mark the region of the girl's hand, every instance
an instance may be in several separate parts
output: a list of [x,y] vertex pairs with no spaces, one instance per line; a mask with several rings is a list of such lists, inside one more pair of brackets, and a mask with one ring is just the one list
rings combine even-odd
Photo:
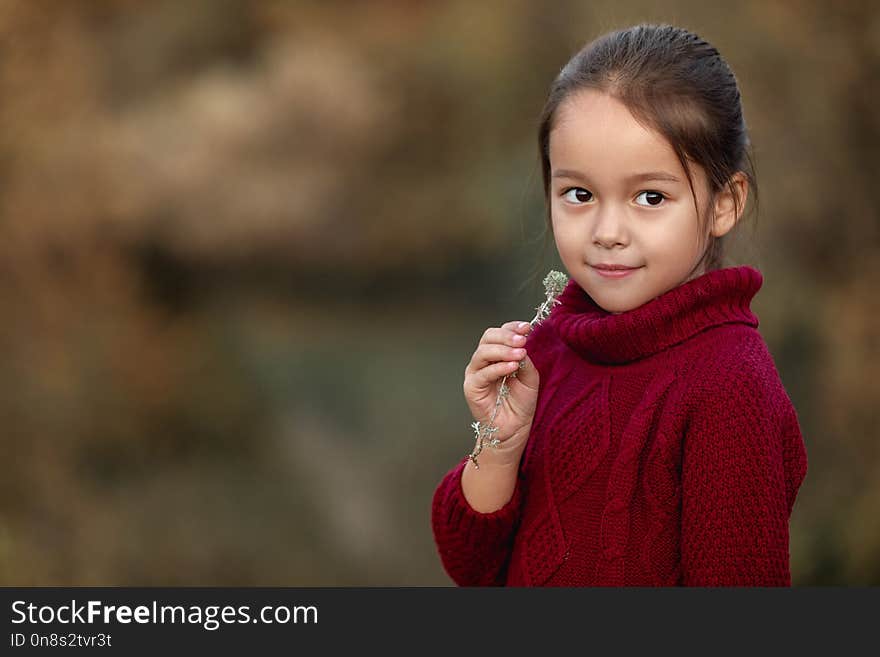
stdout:
[[[498,328],[494,327],[486,329],[465,371],[463,389],[466,400],[474,419],[484,423],[488,422],[495,408],[500,381],[506,374],[509,393],[501,402],[493,423],[499,429],[495,435],[501,442],[499,449],[509,454],[525,447],[535,411],[539,385],[539,373],[524,349],[525,337],[532,329],[528,322],[511,321]],[[488,457],[494,450],[490,448],[484,450],[480,458]],[[525,360],[525,367],[519,370],[519,362]],[[517,371],[516,377],[508,376]]]

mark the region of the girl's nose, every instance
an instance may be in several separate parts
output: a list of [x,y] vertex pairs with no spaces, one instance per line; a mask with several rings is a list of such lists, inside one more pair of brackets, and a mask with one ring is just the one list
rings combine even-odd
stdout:
[[606,248],[611,248],[618,245],[625,245],[626,241],[625,232],[625,227],[619,217],[618,213],[612,212],[605,212],[599,211],[596,215],[596,223],[593,229],[593,239],[595,243]]

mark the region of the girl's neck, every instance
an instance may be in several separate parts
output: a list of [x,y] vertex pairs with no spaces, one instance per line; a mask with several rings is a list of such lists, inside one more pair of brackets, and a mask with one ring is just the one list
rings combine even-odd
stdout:
[[654,354],[682,341],[710,327],[722,324],[741,323],[757,327],[758,319],[751,311],[749,304],[762,285],[763,277],[759,271],[749,266],[740,266],[713,270],[686,282],[630,311],[613,313],[603,309],[571,278],[548,320],[567,344],[587,360],[598,363],[624,363]]

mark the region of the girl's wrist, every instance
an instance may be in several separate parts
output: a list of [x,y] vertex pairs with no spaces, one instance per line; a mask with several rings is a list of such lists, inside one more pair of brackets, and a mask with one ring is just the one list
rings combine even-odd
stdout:
[[480,468],[485,463],[488,465],[509,468],[516,467],[518,468],[530,434],[531,422],[517,431],[509,438],[501,442],[495,447],[483,450],[480,459]]

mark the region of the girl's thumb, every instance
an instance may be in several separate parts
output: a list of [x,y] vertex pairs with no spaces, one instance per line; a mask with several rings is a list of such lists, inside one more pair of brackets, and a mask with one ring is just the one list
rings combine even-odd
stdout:
[[516,375],[520,382],[529,387],[536,388],[538,387],[539,379],[539,375],[533,362],[528,355],[520,362],[524,364],[519,368]]

